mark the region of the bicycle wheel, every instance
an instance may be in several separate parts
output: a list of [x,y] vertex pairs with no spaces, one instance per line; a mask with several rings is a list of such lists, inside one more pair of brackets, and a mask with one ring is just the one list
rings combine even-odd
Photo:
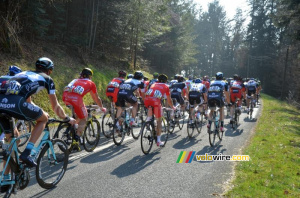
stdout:
[[[34,126],[33,122],[29,121],[18,120],[16,124],[17,128],[17,131],[18,129],[20,135],[27,134],[25,133],[30,133]],[[30,136],[26,136],[28,137],[21,138],[20,141],[20,142],[17,149],[19,153],[21,153],[25,150],[27,141],[28,141]]]
[[161,138],[161,142],[164,142],[164,145],[162,146],[163,148],[166,144],[167,143],[170,132],[168,131],[167,126],[166,120],[163,116],[162,119],[162,127]]
[[180,111],[180,118],[178,120],[178,126],[181,131],[184,125],[185,113],[185,111]]
[[103,135],[107,138],[111,138],[113,131],[113,124],[114,120],[111,114],[109,112],[105,114],[104,115],[102,119],[102,131]]
[[193,137],[193,132],[194,134],[195,128],[198,132],[197,125],[196,121],[195,120],[193,124],[187,123],[187,131],[188,137],[191,137],[189,138]]
[[216,123],[214,122],[213,121],[209,130],[208,128],[209,132],[209,142],[211,147],[213,147],[215,145],[216,141],[216,137],[218,132],[217,132],[218,130],[216,126]]
[[60,182],[64,175],[66,171],[68,163],[68,150],[66,145],[62,140],[58,139],[53,139],[51,144],[47,143],[43,146],[42,150],[37,160],[36,174],[36,178],[38,183],[41,187],[46,189],[50,189],[54,187]]
[[154,138],[153,134],[154,128],[153,124],[150,122],[146,122],[142,125],[141,132],[141,147],[142,151],[145,155],[149,154],[150,151],[153,145]]
[[[9,198],[14,191],[15,185],[16,184],[10,184],[9,186],[8,184],[7,190],[3,196],[3,198]],[[10,173],[11,175],[11,179],[14,180],[15,180],[15,174],[11,169]]]
[[140,135],[140,131],[138,130],[139,131],[134,131],[132,125],[130,128],[132,136],[134,139],[138,139]]
[[[125,137],[125,127],[123,126],[120,127],[120,131],[116,125],[116,122],[118,122],[118,120],[116,120],[114,125],[113,136],[113,140],[115,144],[115,145],[120,146],[123,141]],[[125,122],[124,120],[123,123]]]
[[61,125],[57,128],[57,130],[53,136],[53,138],[61,139],[65,144],[66,142],[67,147],[71,148],[72,138],[73,138],[72,135],[73,137],[72,131],[73,129],[74,131],[74,127],[72,130],[72,127],[70,124],[66,123],[65,123]]
[[100,139],[100,124],[96,117],[93,117],[91,121],[88,121],[84,131],[83,138],[83,145],[84,149],[88,152],[92,152],[96,147],[97,146]]

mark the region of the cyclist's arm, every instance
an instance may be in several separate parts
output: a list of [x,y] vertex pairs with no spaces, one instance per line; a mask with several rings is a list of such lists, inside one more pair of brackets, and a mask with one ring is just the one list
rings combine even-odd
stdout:
[[207,103],[207,93],[205,92],[204,94],[203,92],[204,102]]
[[95,103],[101,108],[103,108],[103,105],[101,100],[97,93],[90,92],[91,95]]
[[60,105],[57,100],[57,98],[55,94],[50,94],[48,95],[49,97],[52,109],[55,113],[58,116],[62,119],[68,118],[67,117],[67,116],[64,111],[62,107]]
[[230,99],[229,92],[227,91],[225,91],[225,97],[228,105],[229,103],[230,105]]
[[168,105],[172,108],[174,108],[172,100],[170,95],[167,95],[167,99]]

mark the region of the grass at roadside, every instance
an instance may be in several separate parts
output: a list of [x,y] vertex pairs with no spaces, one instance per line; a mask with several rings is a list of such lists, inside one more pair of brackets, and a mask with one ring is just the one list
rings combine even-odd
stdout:
[[250,162],[239,162],[235,171],[235,179],[233,182],[233,188],[225,194],[229,197],[300,197],[300,111],[284,102],[278,100],[267,95],[263,95],[263,111],[256,128],[256,132],[249,146],[245,148],[243,154],[250,156]]

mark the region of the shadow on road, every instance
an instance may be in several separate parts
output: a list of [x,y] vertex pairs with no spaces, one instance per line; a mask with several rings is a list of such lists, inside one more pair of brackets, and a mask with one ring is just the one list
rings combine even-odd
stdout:
[[[196,153],[196,155],[205,155],[207,153],[209,155],[216,155],[222,153],[222,154],[228,149],[224,148],[221,148],[224,146],[220,144],[217,145],[213,147],[209,146],[206,146],[201,150]],[[212,161],[198,161],[201,163],[210,163],[214,161]],[[193,161],[197,161],[196,156],[193,160]]]
[[109,160],[120,155],[125,152],[125,151],[130,150],[129,145],[134,142],[136,141],[132,139],[119,146],[113,145],[109,146],[109,147],[97,152],[87,156],[83,156],[81,160],[79,161],[82,163],[90,163],[88,164],[95,163]]
[[[240,128],[235,129],[232,129],[231,125],[228,125],[228,126],[224,134],[226,136],[233,137],[241,135],[244,131],[244,129],[238,129]],[[240,125],[238,126],[240,127]]]
[[158,154],[159,154],[159,151],[157,151],[147,155],[137,156],[134,157],[130,160],[121,165],[111,172],[112,175],[115,175],[120,178],[130,176],[128,175],[132,175],[142,170],[148,166],[152,165],[154,162],[160,159],[160,157],[153,158]]
[[186,149],[196,144],[201,141],[202,141],[202,139],[198,140],[195,138],[199,136],[199,135],[201,135],[196,132],[198,134],[194,136],[195,137],[190,138],[187,136],[182,139],[173,145],[173,148],[181,150]]

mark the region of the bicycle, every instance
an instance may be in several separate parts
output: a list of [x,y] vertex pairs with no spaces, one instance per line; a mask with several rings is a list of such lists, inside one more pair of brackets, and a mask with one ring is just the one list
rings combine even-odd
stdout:
[[[63,123],[70,122],[68,121],[62,121],[54,119],[49,119],[43,132],[45,133],[40,142],[38,147],[34,147],[31,153],[35,160],[37,164],[36,171],[36,179],[38,183],[41,187],[46,189],[50,189],[54,187],[60,182],[64,175],[66,171],[68,163],[68,157],[69,157],[66,144],[62,140],[56,139],[50,139],[48,124],[56,122]],[[25,164],[20,161],[19,158],[17,146],[17,142],[22,139],[27,138],[31,135],[31,133],[27,133],[17,137],[14,136],[14,131],[15,123],[14,118],[7,114],[1,112],[1,115],[9,119],[10,125],[12,132],[11,140],[10,144],[4,144],[2,154],[6,164],[1,174],[0,183],[1,186],[5,185],[9,186],[3,197],[10,197],[11,193],[15,193],[19,190],[25,189],[29,183],[30,178],[29,167]],[[8,164],[10,167],[10,175],[8,179],[5,179],[4,174],[8,168]]]
[[252,119],[252,115],[254,110],[255,104],[256,102],[254,98],[254,97],[253,93],[249,98],[250,98],[250,108],[249,115],[250,119]]
[[[174,120],[170,121],[172,122],[172,125],[170,125],[169,129],[168,129],[170,133],[173,133],[174,130],[176,126],[177,125],[181,131],[182,127],[183,129],[184,124],[185,114],[185,110],[181,110],[181,105],[177,103],[177,101],[173,99],[173,103],[176,108],[174,112]],[[168,117],[170,118],[171,116],[169,113]]]
[[[120,146],[123,141],[125,138],[126,133],[129,136],[131,132],[133,138],[136,139],[138,139],[140,135],[140,133],[137,133],[137,134],[133,132],[133,128],[129,123],[131,119],[131,114],[132,106],[126,108],[122,108],[124,109],[120,118],[115,118],[113,136],[113,140],[115,144],[115,145]],[[119,127],[118,129],[117,122],[119,122]]]
[[[87,122],[82,136],[82,142],[84,149],[88,152],[92,152],[96,147],[97,146],[100,139],[100,124],[96,117],[94,113],[98,110],[98,106],[96,105],[89,105],[91,106],[86,106],[88,114]],[[68,123],[60,123],[56,131],[53,136],[53,138],[59,138],[63,140],[67,145],[70,145],[69,149],[68,149],[70,153],[75,149],[76,149],[80,150],[78,141],[77,143],[75,139],[76,132],[74,126]],[[70,105],[66,106],[72,110],[72,117],[75,118],[74,108]]]
[[[198,114],[198,109],[199,105],[197,105],[189,114],[189,120],[192,120],[192,123],[187,123],[187,131],[188,137],[192,138],[195,128],[197,131],[199,135],[200,131],[201,133],[202,123],[200,128],[199,129],[200,124],[201,120],[200,122],[200,116],[198,119],[197,112]],[[191,119],[191,115],[195,115],[195,119]]]
[[216,141],[216,135],[219,139],[219,141],[221,141],[223,136],[223,132],[220,131],[219,122],[219,118],[220,110],[219,108],[215,106],[216,107],[210,107],[210,110],[213,111],[212,122],[209,128],[208,127],[209,138],[209,142],[211,147],[213,147],[215,145]]
[[233,129],[237,128],[239,124],[239,121],[240,111],[238,107],[239,98],[236,98],[236,100],[233,105],[233,112],[234,112],[232,120],[231,125]]
[[116,109],[113,102],[111,95],[109,98],[111,102],[111,107],[109,111],[103,115],[102,119],[102,123],[101,128],[102,126],[102,131],[103,135],[107,138],[111,138],[113,133],[113,129],[116,112]]
[[144,122],[145,119],[143,118],[147,116],[147,110],[144,106],[144,103],[141,97],[139,97],[138,100],[138,107],[137,114],[135,120],[136,124],[137,122],[137,127],[141,127]]
[[[156,129],[157,125],[155,117],[153,113],[150,121],[147,121],[143,124],[140,132],[141,136],[141,146],[142,152],[146,155],[150,153],[154,140],[156,144],[157,142]],[[166,126],[166,120],[163,116],[162,119],[162,124],[161,141],[165,144],[161,147],[165,147],[166,143],[167,143],[168,139],[170,133]],[[174,111],[173,110],[169,108],[163,107],[163,110],[172,111]],[[153,107],[149,108],[154,112],[153,111]]]

